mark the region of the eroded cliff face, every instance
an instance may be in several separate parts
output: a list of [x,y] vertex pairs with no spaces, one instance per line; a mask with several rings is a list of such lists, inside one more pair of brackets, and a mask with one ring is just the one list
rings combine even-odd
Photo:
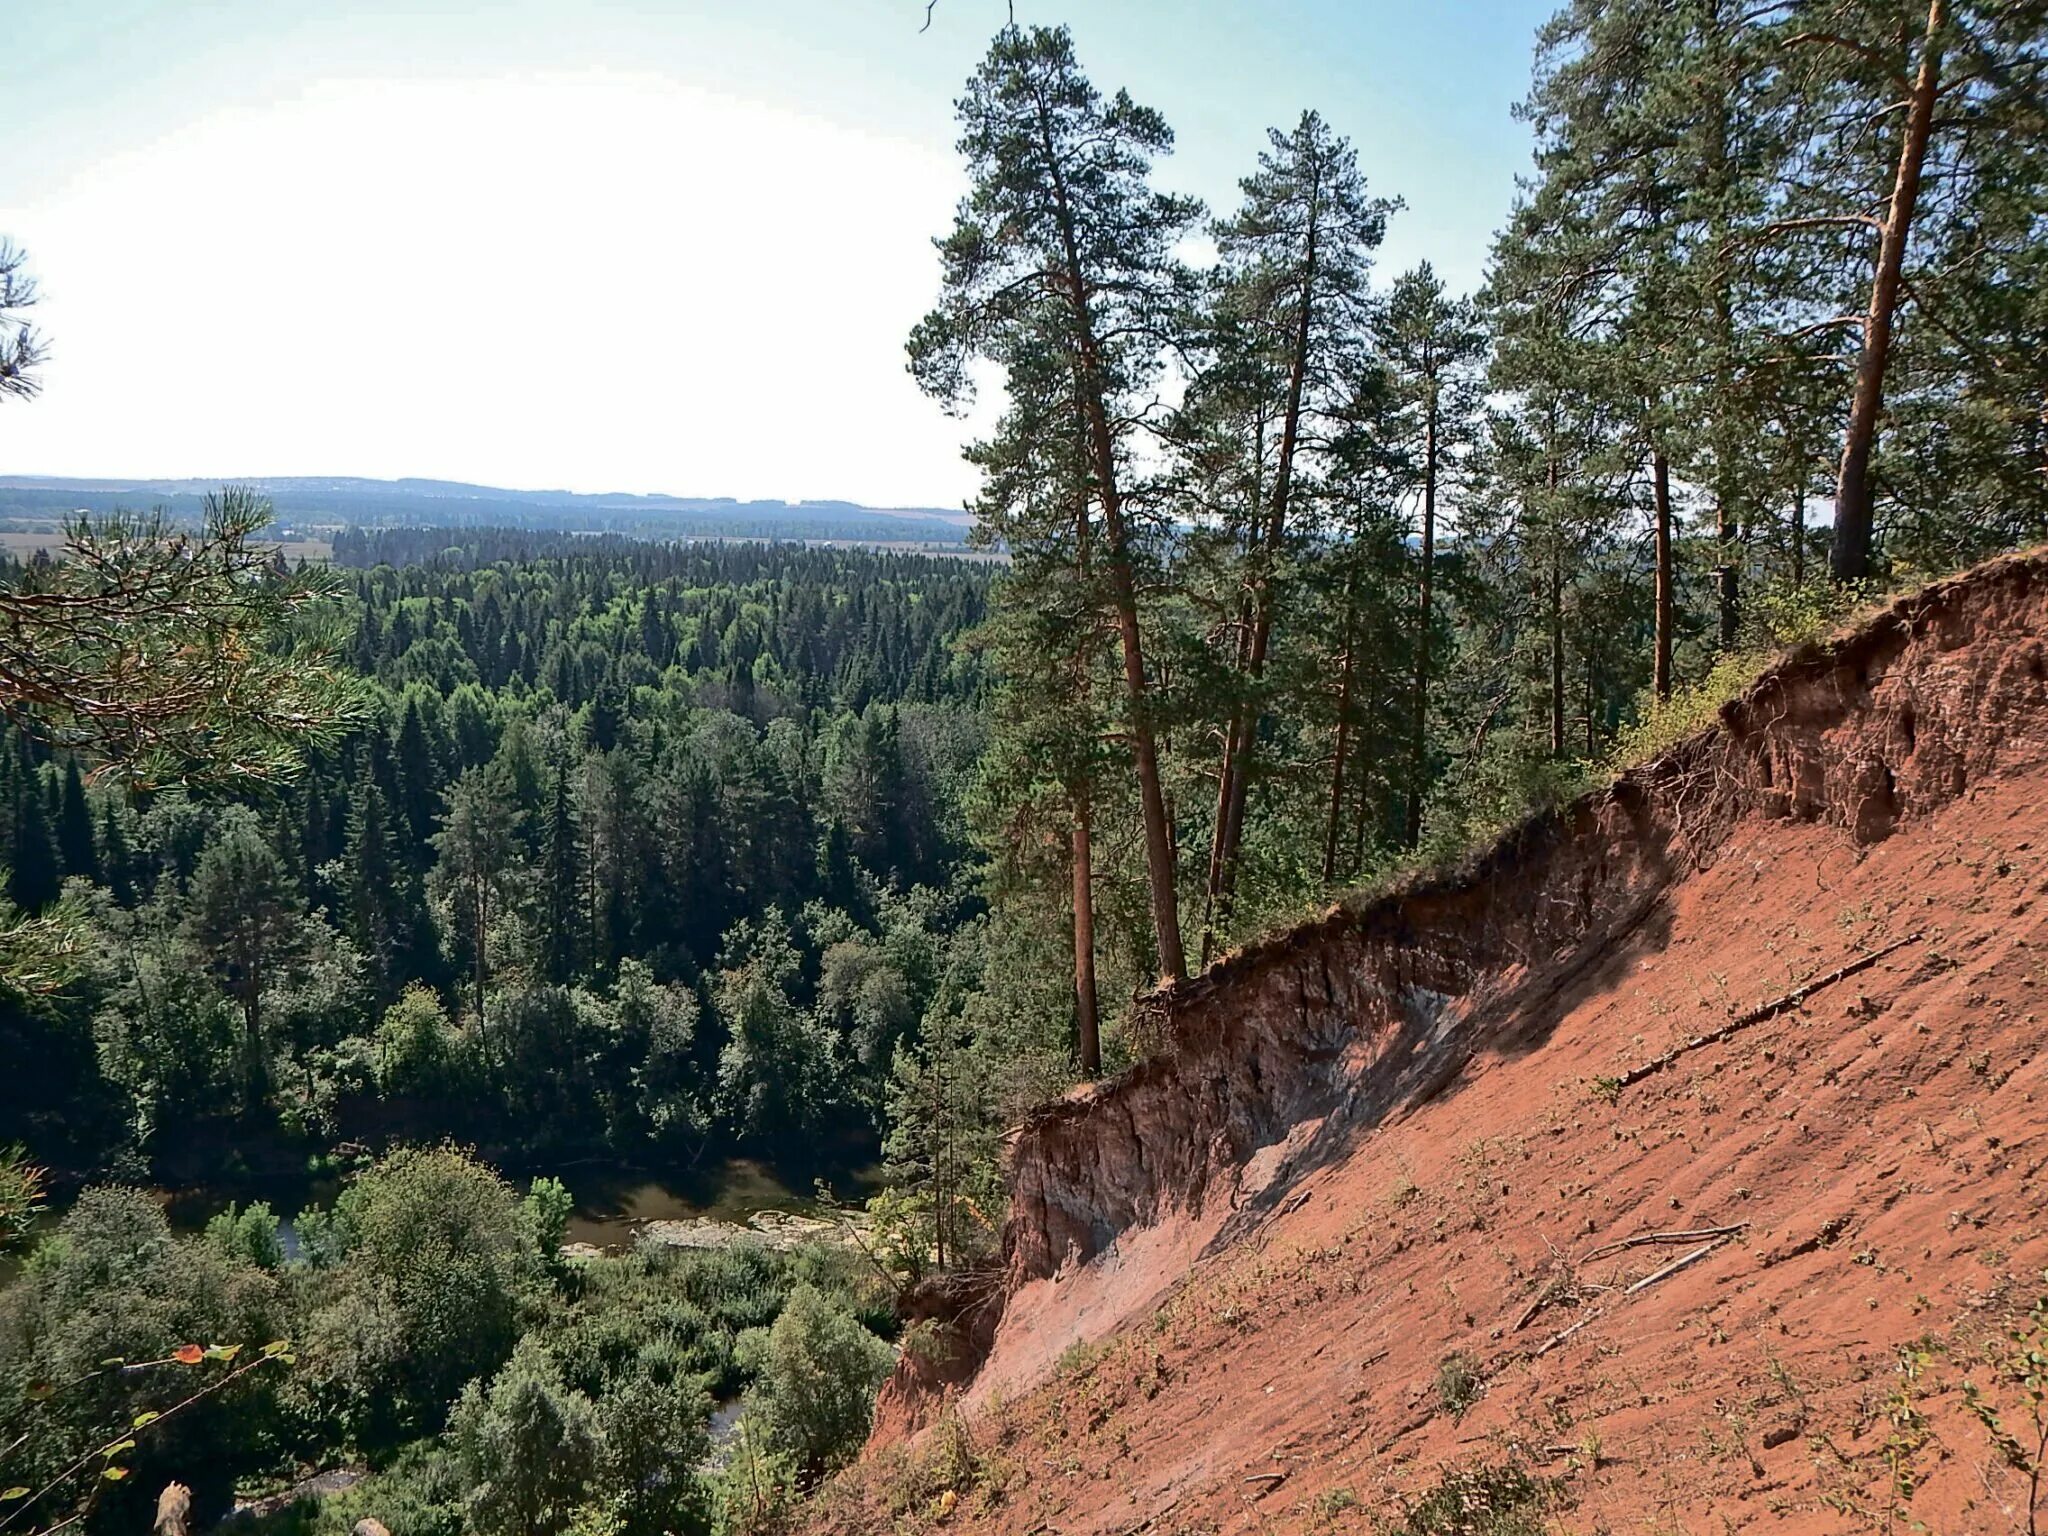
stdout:
[[1015,1137],[1002,1273],[933,1314],[958,1321],[948,1363],[908,1363],[886,1391],[879,1439],[899,1437],[963,1387],[971,1398],[1018,1391],[1041,1379],[1067,1346],[1103,1335],[1160,1298],[1196,1256],[1216,1252],[1274,1215],[1307,1174],[1337,1160],[1361,1135],[1417,1111],[1458,1078],[1474,1055],[1537,1052],[1570,1008],[1611,981],[1618,955],[1654,944],[1674,885],[1709,867],[1745,820],[1821,823],[1863,849],[1936,812],[1986,778],[2048,761],[2048,555],[2005,558],[1897,601],[1852,631],[1789,657],[1723,710],[1715,726],[1605,789],[1523,825],[1460,871],[1399,889],[1242,952],[1146,1003],[1144,1022],[1159,1048],[1129,1073],[1037,1111]]

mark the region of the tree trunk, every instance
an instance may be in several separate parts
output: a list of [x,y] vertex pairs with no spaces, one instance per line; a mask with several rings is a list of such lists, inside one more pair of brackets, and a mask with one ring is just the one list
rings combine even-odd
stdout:
[[[1303,273],[1270,512],[1261,542],[1263,555],[1258,571],[1247,672],[1255,693],[1269,646],[1274,603],[1272,565],[1279,552],[1291,496],[1311,338],[1317,262],[1319,194],[1311,204],[1305,240]],[[1227,922],[1233,904],[1248,784],[1262,713],[1254,697],[1235,744],[1235,770],[1225,786],[1226,806],[1216,904],[1218,926]]]
[[1552,756],[1560,759],[1565,752],[1566,699],[1565,686],[1565,653],[1562,610],[1562,573],[1559,553],[1553,550],[1548,575],[1548,620],[1550,655],[1550,741]]
[[[1733,338],[1733,325],[1726,285],[1724,280],[1717,282],[1714,304],[1716,326],[1717,414],[1724,419],[1717,433],[1722,447],[1716,454],[1715,483],[1718,636],[1721,649],[1728,652],[1737,646],[1740,612],[1739,581],[1741,540],[1734,472],[1735,451],[1725,419],[1730,409]],[[1725,234],[1718,241],[1725,245]]]
[[1596,721],[1597,689],[1594,662],[1590,649],[1586,657],[1585,694],[1585,752],[1589,760],[1597,756]]
[[[1371,747],[1372,731],[1362,728],[1355,737],[1358,759],[1351,776],[1357,785],[1357,808],[1354,820],[1353,845],[1350,872],[1354,878],[1363,867],[1371,802],[1370,782],[1366,770],[1366,759]],[[1376,651],[1367,646],[1364,658],[1364,685],[1359,703],[1368,722],[1380,683]]]
[[1724,651],[1735,648],[1739,626],[1741,533],[1738,514],[1739,488],[1734,468],[1741,451],[1732,438],[1739,425],[1734,418],[1735,335],[1729,266],[1730,236],[1728,210],[1732,179],[1728,148],[1729,106],[1733,87],[1725,45],[1729,35],[1719,0],[1709,0],[1705,19],[1712,89],[1703,106],[1708,115],[1707,181],[1712,207],[1708,235],[1712,278],[1714,401],[1713,408],[1714,474],[1717,550],[1717,603],[1719,644]]
[[1673,628],[1673,578],[1672,523],[1668,456],[1659,448],[1653,451],[1653,489],[1656,519],[1654,564],[1655,568],[1653,690],[1657,700],[1669,699],[1672,689]]
[[1869,467],[1883,405],[1883,391],[1901,285],[1904,254],[1912,225],[1938,92],[1946,0],[1931,0],[1920,65],[1909,97],[1895,184],[1881,229],[1880,244],[1838,480],[1831,565],[1836,581],[1860,580],[1869,574],[1874,519]]
[[[1073,960],[1078,1052],[1083,1076],[1091,1079],[1100,1073],[1099,1023],[1092,885],[1092,784],[1078,775],[1068,789],[1072,815]],[[1091,533],[1086,486],[1078,487],[1075,503],[1076,541],[1075,567],[1085,596],[1091,583]],[[1074,652],[1073,685],[1076,700],[1087,700],[1089,687],[1086,638],[1093,615],[1091,598],[1084,604],[1083,639]]]
[[1217,932],[1218,906],[1225,850],[1225,827],[1231,801],[1231,784],[1236,765],[1238,721],[1237,713],[1234,709],[1225,727],[1224,747],[1218,776],[1217,797],[1212,826],[1204,902],[1200,960],[1205,967],[1210,958]]
[[1345,627],[1330,798],[1324,844],[1322,876],[1325,885],[1333,881],[1342,821],[1355,657],[1354,633],[1355,573],[1346,585]]
[[1411,776],[1404,831],[1405,845],[1412,849],[1419,843],[1422,818],[1422,798],[1427,779],[1427,735],[1430,691],[1435,514],[1438,472],[1438,402],[1430,348],[1425,344],[1424,359],[1426,402],[1423,508],[1418,583],[1415,696],[1411,750]]
[[1079,402],[1086,429],[1092,471],[1103,512],[1106,560],[1121,646],[1131,748],[1139,784],[1149,888],[1161,979],[1169,983],[1182,979],[1187,971],[1179,926],[1176,859],[1158,762],[1128,536],[1118,484],[1115,444],[1106,406],[1099,343],[1094,331],[1089,279],[1081,261],[1073,221],[1048,124],[1040,113],[1046,159],[1056,199],[1079,367]]
[[1083,1077],[1095,1078],[1101,1071],[1092,889],[1092,846],[1091,807],[1087,789],[1077,786],[1070,791],[1073,818],[1072,843],[1073,943],[1074,983],[1080,1064]]
[[1795,588],[1802,586],[1804,578],[1805,500],[1805,478],[1795,471],[1795,480],[1791,522],[1791,566],[1792,582]]
[[[1211,955],[1220,919],[1218,907],[1227,852],[1226,827],[1232,802],[1232,788],[1238,768],[1244,722],[1244,702],[1234,700],[1225,728],[1223,753],[1219,769],[1217,800],[1211,827],[1210,850],[1205,888],[1201,958],[1205,966]],[[1236,674],[1241,677],[1247,672],[1252,614],[1249,596],[1240,596],[1236,629],[1237,641]],[[1258,520],[1254,520],[1247,552],[1256,552],[1259,535]],[[1263,424],[1260,429],[1258,454],[1262,455]],[[1263,505],[1263,496],[1257,496],[1254,503]],[[1256,491],[1257,473],[1255,465],[1254,482]]]
[[1553,451],[1547,468],[1548,514],[1552,520],[1548,566],[1547,618],[1550,653],[1550,747],[1553,758],[1562,758],[1565,750],[1565,677],[1562,591],[1563,587],[1561,531],[1556,522],[1556,505],[1559,474]]

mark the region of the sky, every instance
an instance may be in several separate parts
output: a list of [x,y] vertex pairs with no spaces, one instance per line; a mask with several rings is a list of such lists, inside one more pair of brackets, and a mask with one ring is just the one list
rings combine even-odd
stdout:
[[[1009,9],[1001,0],[936,0],[927,30],[922,0],[0,0],[0,233],[26,249],[43,295],[34,317],[52,346],[39,399],[0,405],[0,473],[136,477],[423,476],[513,487],[957,507],[975,488],[958,450],[983,421],[947,419],[905,373],[903,339],[937,294],[933,249],[963,188],[951,103]],[[1227,209],[1267,132],[1313,106],[1353,141],[1374,191],[1404,199],[1378,260],[1382,281],[1426,258],[1456,288],[1474,287],[1529,153],[1526,129],[1511,118],[1548,0],[1016,0],[1019,23],[1068,22],[1092,80],[1162,110],[1178,139],[1157,180]]]

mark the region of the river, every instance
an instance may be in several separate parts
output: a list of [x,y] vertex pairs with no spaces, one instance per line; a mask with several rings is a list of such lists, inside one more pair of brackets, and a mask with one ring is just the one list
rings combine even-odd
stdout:
[[[792,1190],[764,1164],[744,1157],[707,1162],[692,1170],[656,1173],[593,1162],[514,1175],[511,1182],[524,1190],[536,1176],[556,1177],[569,1189],[574,1205],[564,1240],[611,1253],[627,1251],[648,1222],[706,1220],[742,1225],[759,1212],[811,1215],[821,1209],[815,1197]],[[278,1216],[287,1256],[295,1256],[298,1246],[291,1218],[304,1209],[329,1207],[340,1191],[339,1178],[310,1176],[291,1179],[255,1179],[152,1190],[176,1231],[195,1234],[228,1205],[266,1201]],[[37,1222],[39,1230],[52,1230],[62,1215],[54,1208]],[[0,1282],[11,1277],[0,1270]]]

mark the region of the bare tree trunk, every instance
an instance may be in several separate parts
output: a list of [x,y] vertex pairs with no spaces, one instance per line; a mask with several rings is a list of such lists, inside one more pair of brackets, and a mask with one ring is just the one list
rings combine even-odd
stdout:
[[1596,722],[1597,690],[1594,661],[1589,649],[1586,659],[1585,692],[1585,749],[1587,758],[1592,759],[1597,755]]
[[[1724,448],[1716,455],[1715,486],[1717,554],[1717,604],[1719,644],[1724,651],[1736,648],[1740,611],[1739,579],[1741,536],[1734,489],[1733,452],[1725,426],[1718,432]],[[1732,351],[1732,323],[1725,286],[1717,288],[1714,300],[1717,329],[1717,371],[1722,415],[1727,411],[1729,356]]]
[[[1353,846],[1350,870],[1353,876],[1362,868],[1370,807],[1370,786],[1362,762],[1352,775],[1357,787],[1357,807],[1354,819]],[[1379,685],[1375,652],[1367,648],[1364,699],[1365,707],[1369,711]],[[1372,732],[1361,729],[1356,738],[1356,749],[1362,760],[1370,745]]]
[[1730,236],[1727,209],[1732,178],[1728,148],[1730,87],[1729,60],[1724,46],[1730,34],[1719,0],[1708,0],[1705,20],[1713,86],[1701,106],[1708,116],[1707,173],[1713,208],[1708,234],[1712,276],[1714,402],[1713,406],[1714,486],[1718,567],[1717,582],[1719,641],[1723,651],[1735,648],[1739,626],[1741,541],[1738,504],[1741,493],[1735,471],[1739,450],[1732,436],[1738,425],[1733,418],[1735,340],[1729,264]]
[[[1319,200],[1311,204],[1293,348],[1270,510],[1262,540],[1262,558],[1258,571],[1247,673],[1255,691],[1262,676],[1270,640],[1274,602],[1272,566],[1279,553],[1291,497],[1311,339],[1317,260]],[[1237,733],[1234,770],[1225,787],[1226,804],[1216,905],[1219,926],[1228,920],[1234,899],[1247,790],[1262,712],[1255,699]]]
[[1909,96],[1895,184],[1881,229],[1879,251],[1838,480],[1831,565],[1837,581],[1860,580],[1869,574],[1874,514],[1869,468],[1883,405],[1883,392],[1902,280],[1903,260],[1912,225],[1938,93],[1947,0],[1931,0],[1919,69]]
[[1672,518],[1668,459],[1661,447],[1653,451],[1653,491],[1655,507],[1655,571],[1653,689],[1657,700],[1669,699],[1672,689],[1673,636],[1673,577]]
[[1072,864],[1074,983],[1080,1064],[1083,1077],[1095,1078],[1101,1071],[1092,889],[1092,845],[1091,806],[1087,789],[1078,786],[1072,790]]
[[[1225,727],[1224,747],[1218,775],[1217,802],[1211,826],[1210,849],[1205,887],[1201,959],[1205,966],[1211,955],[1221,915],[1218,908],[1227,851],[1226,828],[1232,802],[1232,787],[1238,770],[1244,724],[1244,704],[1235,700]],[[1251,614],[1249,596],[1241,597],[1238,609],[1236,675],[1243,677],[1248,667]],[[1248,550],[1255,553],[1260,530],[1255,519]],[[1261,425],[1259,451],[1262,455],[1263,429]],[[1262,497],[1254,499],[1262,505]]]
[[1791,534],[1792,540],[1791,557],[1792,581],[1795,588],[1803,585],[1804,576],[1805,506],[1805,482],[1801,467],[1796,469],[1791,521]]
[[1405,815],[1404,842],[1411,849],[1419,844],[1422,816],[1422,797],[1427,778],[1427,734],[1430,696],[1434,545],[1438,463],[1438,403],[1431,350],[1425,343],[1424,360],[1426,399],[1423,509],[1418,584],[1415,694],[1411,752],[1411,780]]
[[1213,817],[1205,891],[1200,955],[1202,964],[1206,965],[1211,956],[1217,934],[1218,908],[1225,848],[1224,831],[1229,809],[1231,785],[1236,766],[1238,722],[1234,711],[1225,728],[1224,747],[1218,777],[1216,806]]
[[[1100,1073],[1099,1023],[1094,924],[1092,852],[1092,781],[1078,774],[1069,786],[1072,826],[1073,967],[1079,1059],[1083,1077],[1092,1078]],[[1095,616],[1092,592],[1092,534],[1086,483],[1076,486],[1075,505],[1076,544],[1075,565],[1084,597],[1081,630],[1074,653],[1072,685],[1076,701],[1086,701],[1089,696],[1088,660]]]
[[1548,574],[1548,616],[1551,686],[1550,723],[1550,744],[1553,757],[1563,757],[1565,748],[1565,653],[1562,614],[1562,575],[1560,554],[1553,549]]
[[1346,583],[1345,624],[1330,799],[1325,836],[1322,877],[1326,885],[1334,880],[1336,854],[1341,828],[1355,659],[1354,628],[1356,572]]

